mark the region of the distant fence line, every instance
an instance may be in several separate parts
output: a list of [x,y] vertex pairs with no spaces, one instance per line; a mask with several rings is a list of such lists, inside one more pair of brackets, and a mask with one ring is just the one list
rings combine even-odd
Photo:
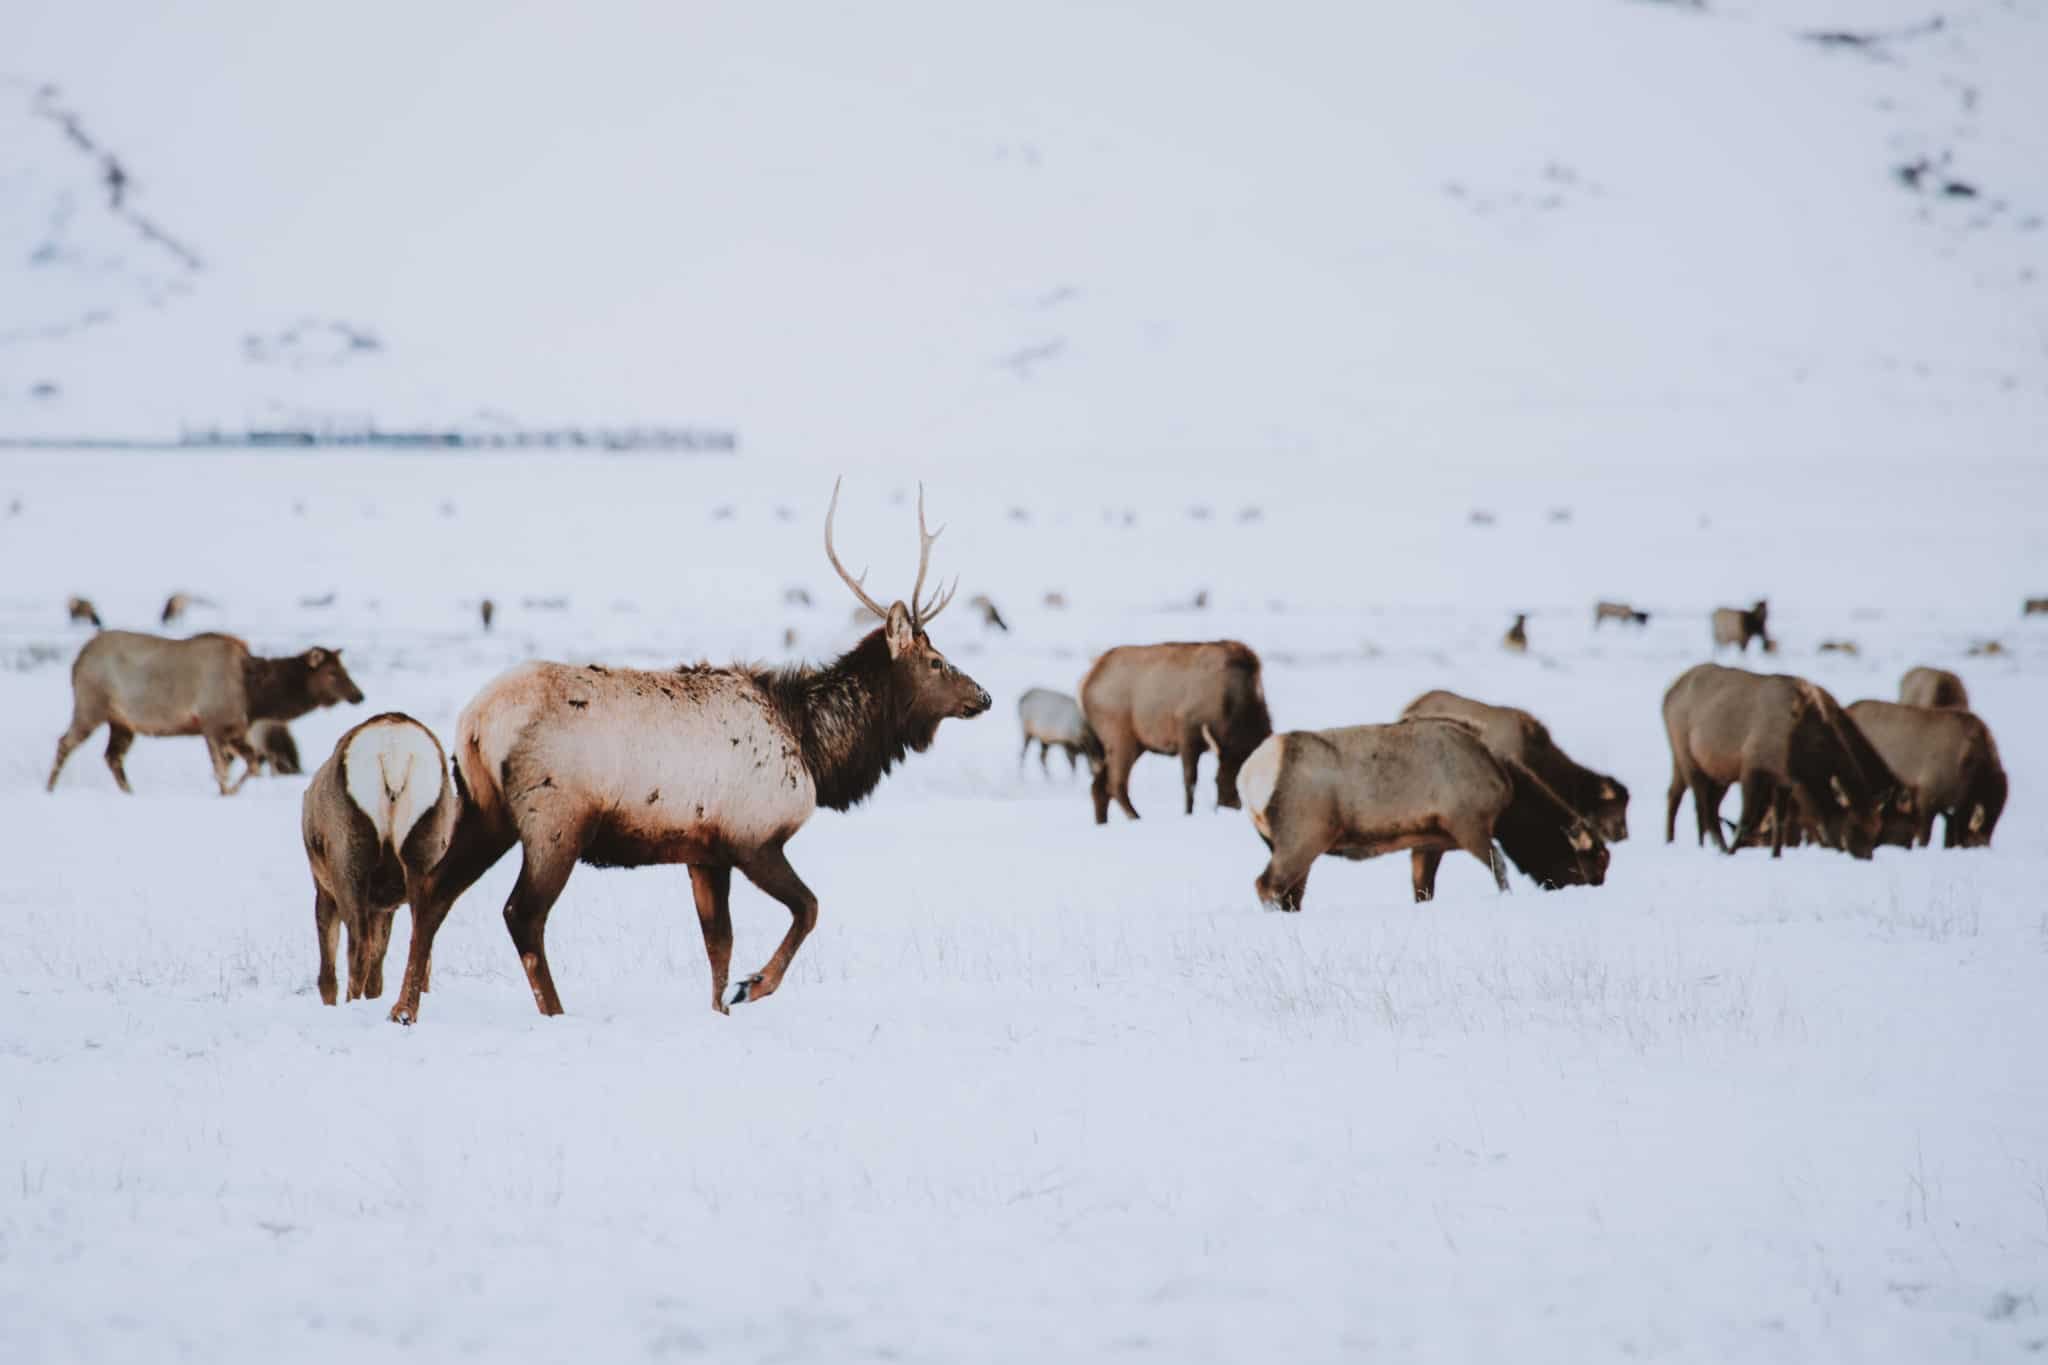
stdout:
[[690,427],[569,428],[472,432],[458,429],[362,430],[319,430],[295,428],[261,428],[238,431],[211,429],[187,431],[175,438],[143,438],[72,436],[0,437],[0,449],[45,449],[76,448],[154,450],[366,448],[400,450],[562,449],[632,452],[736,453],[739,443],[736,431]]

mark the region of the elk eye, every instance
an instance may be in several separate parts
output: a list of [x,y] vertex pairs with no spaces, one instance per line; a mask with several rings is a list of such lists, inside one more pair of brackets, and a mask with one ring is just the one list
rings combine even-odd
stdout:
[[940,671],[943,667],[942,661],[934,657],[930,662],[930,669],[933,671]]

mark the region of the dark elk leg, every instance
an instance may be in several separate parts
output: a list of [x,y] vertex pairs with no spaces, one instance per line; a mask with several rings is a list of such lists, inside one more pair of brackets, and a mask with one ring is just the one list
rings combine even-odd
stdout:
[[732,928],[729,910],[730,867],[708,867],[692,865],[689,869],[694,899],[711,971],[712,1007],[721,1014],[730,1013],[724,995],[728,980],[732,941]]
[[1201,735],[1197,732],[1191,735],[1185,733],[1181,738],[1180,757],[1183,773],[1184,795],[1184,814],[1193,815],[1195,807],[1195,789],[1198,779],[1198,769],[1202,749]]
[[1411,851],[1411,877],[1415,902],[1419,904],[1433,900],[1437,873],[1443,854],[1443,850],[1434,848],[1416,848]]
[[319,964],[317,986],[323,1005],[332,1006],[337,1005],[338,985],[336,971],[336,953],[339,935],[338,907],[325,891],[316,886],[316,896],[314,909],[319,947]]
[[545,952],[545,924],[552,907],[573,870],[583,842],[581,838],[562,837],[559,829],[550,833],[544,845],[538,836],[524,842],[521,871],[502,914],[542,1016],[552,1016],[564,1013]]
[[1789,789],[1779,784],[1774,790],[1771,799],[1771,817],[1773,825],[1771,851],[1772,858],[1781,858],[1785,840],[1788,821],[1792,813]]
[[1667,795],[1666,844],[1675,843],[1675,829],[1678,810],[1687,786],[1685,779],[1675,765]]
[[1021,773],[1029,753],[1033,738],[1027,733],[1024,737],[1019,757],[1018,766]]
[[360,998],[379,999],[383,992],[383,970],[396,912],[395,908],[366,913],[363,953],[363,965]]
[[405,977],[389,1017],[394,1022],[410,1024],[418,1018],[420,994],[428,987],[433,940],[455,900],[488,870],[515,842],[511,832],[494,827],[476,807],[464,805],[446,853],[424,879],[419,889],[407,888],[413,924]]
[[1294,847],[1276,848],[1266,867],[1255,881],[1255,891],[1262,907],[1288,912],[1299,912],[1305,895],[1305,887],[1309,871],[1318,852],[1310,849]]
[[[1753,772],[1744,776],[1741,785],[1741,805],[1734,846],[1741,848],[1753,840],[1766,810],[1770,809],[1774,800],[1774,785],[1771,779],[1762,773]],[[1783,838],[1780,833],[1774,832],[1774,841]]]
[[1049,745],[1041,739],[1039,750],[1042,774],[1049,779],[1050,774],[1048,758],[1049,754]]
[[1699,842],[1703,845],[1710,834],[1720,851],[1727,853],[1732,851],[1720,826],[1718,809],[1727,788],[1695,772],[1690,781],[1699,832]]
[[224,737],[217,731],[206,731],[204,737],[212,772],[221,796],[233,795],[239,784],[230,785],[228,778],[232,760],[232,753]]
[[110,722],[108,743],[105,753],[105,761],[120,790],[125,793],[133,793],[125,773],[124,758],[136,735],[132,729]]
[[790,866],[780,846],[770,844],[740,869],[756,886],[788,908],[792,915],[792,925],[770,959],[761,970],[741,983],[734,995],[732,1004],[762,999],[778,989],[789,966],[801,944],[816,925],[819,902]]
[[1139,754],[1135,747],[1120,749],[1110,757],[1107,768],[1110,794],[1126,814],[1133,819],[1140,818],[1128,796],[1128,780]]
[[1238,775],[1245,757],[1228,754],[1219,751],[1216,783],[1218,807],[1224,809],[1241,809],[1241,804],[1238,791]]

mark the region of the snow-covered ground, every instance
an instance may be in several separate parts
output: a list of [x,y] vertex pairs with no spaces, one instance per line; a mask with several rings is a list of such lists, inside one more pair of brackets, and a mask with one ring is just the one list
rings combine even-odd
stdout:
[[[148,628],[173,588],[212,599],[185,624],[239,630],[270,651],[341,645],[368,702],[294,727],[311,760],[372,709],[406,709],[446,735],[467,696],[514,659],[684,660],[831,654],[852,632],[818,542],[827,474],[739,461],[104,456],[69,451],[0,464],[0,824],[0,1359],[708,1358],[721,1360],[1426,1359],[1936,1360],[2017,1357],[2048,1341],[2048,903],[2045,899],[2048,627],[2019,620],[2019,594],[2048,586],[2041,473],[1887,469],[1878,481],[1597,468],[1301,477],[1100,475],[1082,492],[1053,492],[1020,472],[934,478],[937,567],[964,575],[963,598],[934,636],[998,698],[847,815],[819,814],[790,849],[823,904],[821,924],[776,998],[717,1017],[682,870],[578,871],[549,925],[566,1017],[538,1018],[498,916],[517,859],[504,862],[456,906],[419,1027],[388,1025],[383,1003],[321,1008],[295,779],[212,796],[198,740],[138,740],[122,798],[89,743],[50,796],[40,786],[68,707],[65,593],[92,595],[110,624]],[[1435,905],[1411,905],[1405,859],[1319,864],[1303,915],[1261,914],[1250,891],[1265,851],[1240,813],[1179,814],[1175,765],[1140,762],[1137,822],[1094,827],[1083,780],[1017,769],[1013,700],[1029,684],[1069,686],[1107,644],[1225,633],[1262,650],[1275,719],[1286,728],[1382,719],[1438,684],[1536,709],[1573,753],[1631,786],[1633,830],[1602,889],[1500,896],[1471,860],[1449,859]],[[1705,652],[1707,607],[1767,593],[1787,667],[1851,697],[1888,696],[1911,663],[1957,667],[1999,738],[2016,790],[1992,851],[1735,857],[1661,843],[1661,689]],[[899,593],[915,563],[908,481],[862,473],[847,484],[841,552]],[[787,920],[746,885],[735,891],[736,969],[758,965]],[[1627,596],[1656,613],[1643,633],[1591,628],[1594,596]],[[1495,647],[1511,609],[1532,612],[1529,658]],[[985,590],[1014,628],[991,633],[963,605]],[[1859,658],[1816,655],[1825,637],[1855,638]],[[474,620],[483,593],[504,608],[489,637]]]

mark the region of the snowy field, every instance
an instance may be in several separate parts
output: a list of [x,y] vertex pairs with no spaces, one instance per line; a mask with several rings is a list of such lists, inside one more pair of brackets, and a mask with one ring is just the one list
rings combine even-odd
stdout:
[[[2021,623],[2019,597],[2048,588],[2039,467],[1958,480],[1937,463],[1884,470],[1879,497],[1787,473],[1768,498],[1719,469],[1440,469],[1391,482],[1103,476],[1071,498],[1000,473],[934,475],[937,565],[964,585],[935,640],[998,698],[988,717],[953,723],[857,811],[816,816],[789,852],[822,901],[821,922],[777,997],[716,1017],[684,872],[579,870],[549,925],[566,1017],[538,1018],[498,915],[517,863],[508,858],[455,906],[420,1025],[388,1025],[384,1002],[320,1007],[296,778],[213,796],[199,740],[138,740],[122,798],[89,742],[51,796],[40,788],[68,711],[66,593],[91,595],[110,624],[146,629],[173,588],[211,598],[185,625],[236,630],[271,652],[340,645],[369,701],[294,726],[310,764],[374,709],[405,709],[447,736],[466,698],[526,656],[635,663],[828,656],[854,636],[818,540],[829,474],[740,463],[108,456],[65,452],[0,465],[0,764],[0,1359],[678,1358],[791,1360],[1336,1359],[1946,1360],[2020,1357],[2048,1342],[2048,901],[2040,790],[2048,775],[2048,624]],[[1632,828],[1603,888],[1497,896],[1482,868],[1453,854],[1433,906],[1410,904],[1406,859],[1318,864],[1303,915],[1262,914],[1250,891],[1265,851],[1239,812],[1180,813],[1176,765],[1143,759],[1133,793],[1145,820],[1093,826],[1084,779],[1017,769],[1014,698],[1030,684],[1066,687],[1111,643],[1230,634],[1258,647],[1283,729],[1385,719],[1433,685],[1535,709],[1573,755],[1629,784]],[[1661,689],[1706,652],[1706,609],[1766,593],[1786,667],[1851,698],[1889,695],[1912,663],[1956,667],[1999,739],[2016,791],[1990,852],[1718,854],[1662,842]],[[857,472],[840,519],[841,552],[886,592],[903,593],[916,556],[905,478]],[[765,959],[787,916],[737,881],[735,972]],[[1656,613],[1642,633],[1590,627],[1595,596],[1625,596]],[[1510,611],[1531,612],[1529,657],[1496,648]],[[987,591],[1014,629],[992,633],[963,604]],[[1816,655],[1826,637],[1856,639],[1859,658]],[[474,620],[483,593],[503,608],[490,636]]]

